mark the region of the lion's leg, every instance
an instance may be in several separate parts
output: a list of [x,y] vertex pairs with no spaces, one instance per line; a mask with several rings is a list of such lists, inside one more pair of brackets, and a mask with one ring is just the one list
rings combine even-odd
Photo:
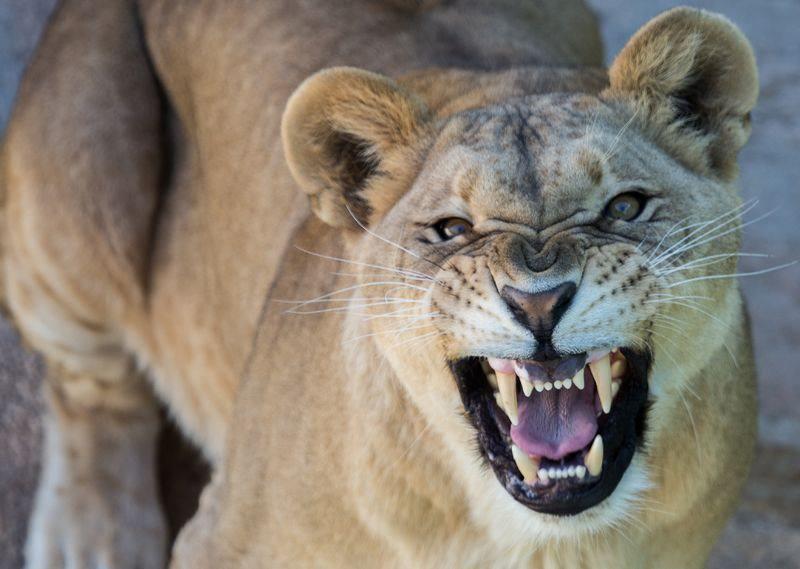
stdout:
[[159,428],[158,408],[147,386],[132,366],[106,374],[69,371],[51,359],[48,363],[46,386],[45,448],[43,466],[34,512],[30,522],[26,559],[28,569],[73,568],[113,568],[160,569],[164,567],[166,552],[166,526],[159,506],[155,463],[156,441]]
[[155,456],[160,419],[157,404],[149,385],[123,345],[121,333],[98,318],[104,311],[92,312],[88,297],[76,293],[70,273],[50,263],[35,263],[37,246],[43,245],[41,238],[22,239],[19,232],[10,232],[6,261],[7,300],[15,322],[26,342],[45,356],[46,364],[43,464],[34,510],[29,526],[26,560],[27,569],[163,569],[165,561],[167,532],[158,498]]
[[157,498],[154,457],[158,418],[156,403],[137,369],[132,355],[148,325],[147,291],[149,252],[162,176],[162,106],[137,21],[136,3],[125,0],[63,0],[54,15],[21,84],[3,148],[0,185],[6,190],[2,236],[5,299],[14,321],[26,342],[44,355],[47,364],[44,466],[28,539],[27,562],[30,569],[155,569],[163,567],[166,549],[164,524]]

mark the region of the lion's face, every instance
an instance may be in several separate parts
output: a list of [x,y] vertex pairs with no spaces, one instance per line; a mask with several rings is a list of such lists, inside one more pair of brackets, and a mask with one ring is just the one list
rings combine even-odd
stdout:
[[[648,484],[649,444],[670,428],[663,418],[691,388],[690,378],[722,343],[719,322],[736,305],[735,284],[721,276],[733,272],[738,248],[739,200],[729,184],[734,175],[736,151],[746,137],[746,115],[755,100],[754,70],[737,85],[722,84],[708,58],[725,57],[719,45],[692,44],[693,59],[647,52],[666,31],[677,46],[683,21],[666,25],[657,19],[635,37],[611,69],[611,87],[600,94],[535,94],[441,118],[427,116],[419,101],[404,98],[388,84],[368,85],[370,95],[388,90],[392,99],[359,130],[337,117],[352,101],[326,99],[332,143],[286,148],[297,179],[314,189],[311,202],[322,218],[344,225],[353,218],[363,231],[355,241],[360,283],[353,305],[366,320],[362,323],[418,407],[446,441],[449,465],[482,509],[499,501],[479,462],[487,461],[507,495],[531,510],[586,521],[589,529],[617,522],[624,508]],[[713,27],[729,44],[727,53],[752,64],[746,43],[728,21],[703,18],[692,25]],[[286,113],[284,133],[310,111],[303,99]],[[336,180],[346,180],[351,193],[326,194]],[[673,94],[667,86],[677,75],[699,82],[694,91],[686,78]],[[328,167],[309,171],[302,162],[310,155]],[[551,517],[538,529],[564,527],[564,520]],[[297,129],[312,133],[321,127],[304,119]],[[348,81],[376,82],[375,76],[349,76]]]
[[[372,229],[395,245],[366,234],[361,240],[364,263],[398,268],[396,288],[386,293],[387,305],[369,308],[376,317],[369,322],[377,340],[409,391],[430,402],[435,422],[454,411],[453,401],[459,396],[484,456],[507,491],[518,501],[541,513],[577,514],[603,501],[613,492],[648,436],[648,400],[655,408],[687,389],[684,374],[661,374],[668,386],[652,385],[651,368],[672,366],[671,358],[680,358],[688,368],[701,362],[704,353],[680,348],[714,333],[715,325],[698,310],[719,312],[731,285],[701,278],[732,270],[736,260],[737,200],[729,188],[687,170],[628,123],[632,112],[586,95],[532,97],[451,117],[443,126],[412,188]],[[363,271],[362,283],[369,284],[379,278],[372,269]],[[464,445],[458,451],[472,456],[474,446]]]

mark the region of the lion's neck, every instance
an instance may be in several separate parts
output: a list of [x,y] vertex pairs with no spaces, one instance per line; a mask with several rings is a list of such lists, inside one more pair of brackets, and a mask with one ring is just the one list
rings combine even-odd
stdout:
[[404,544],[421,543],[434,539],[444,543],[452,533],[469,533],[467,504],[462,491],[458,488],[443,462],[442,442],[440,436],[410,399],[389,364],[371,343],[365,342],[359,350],[352,354],[348,363],[347,385],[349,416],[358,418],[350,422],[348,439],[350,463],[347,467],[352,477],[350,498],[355,504],[359,516],[368,528],[385,537],[389,547],[403,550]]

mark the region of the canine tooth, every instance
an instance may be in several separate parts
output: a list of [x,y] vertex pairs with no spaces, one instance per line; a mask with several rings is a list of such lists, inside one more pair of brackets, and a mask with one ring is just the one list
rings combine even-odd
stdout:
[[580,465],[575,468],[576,474],[579,479],[583,479],[585,477],[586,473],[587,470],[585,466],[581,465]]
[[545,388],[544,383],[540,381],[535,381],[534,384],[534,386],[537,392],[542,392]]
[[612,399],[615,399],[618,393],[621,386],[621,382],[617,381],[612,381],[611,392],[612,390]]
[[562,383],[560,380],[556,380],[553,384],[555,388],[560,390],[561,389],[563,384]]
[[513,457],[516,464],[523,476],[524,481],[527,483],[531,483],[536,480],[539,463],[539,461],[533,459],[526,454],[523,450],[512,444],[511,448]]
[[520,380],[522,387],[523,392],[526,397],[530,396],[534,388],[534,384],[530,380],[520,377]]
[[622,378],[624,375],[627,367],[625,359],[615,359],[611,364],[611,377],[615,379]]
[[563,380],[562,384],[565,389],[567,389],[571,388],[573,383],[571,379],[565,379],[567,380]]
[[590,449],[585,458],[584,463],[589,473],[593,476],[599,475],[602,471],[603,453],[604,453],[602,436],[598,434],[595,438]]
[[516,392],[516,375],[507,373],[498,372],[497,375],[499,391],[503,405],[502,406],[513,425],[518,425],[518,410]]
[[544,483],[547,483],[549,480],[548,470],[543,468],[540,468],[538,472],[538,476],[540,480]]
[[573,376],[572,381],[578,389],[583,390],[585,386],[584,373],[584,368],[582,368]]
[[612,403],[610,359],[608,353],[598,360],[589,364],[596,383],[598,393],[603,411],[607,414],[610,412]]
[[544,388],[548,391],[552,390],[553,388],[553,384],[550,382],[545,382],[544,384]]

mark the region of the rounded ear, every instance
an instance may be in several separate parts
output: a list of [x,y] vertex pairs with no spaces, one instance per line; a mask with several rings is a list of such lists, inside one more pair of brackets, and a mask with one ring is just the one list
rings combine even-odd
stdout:
[[756,103],[758,92],[758,79],[753,51],[748,41],[739,29],[723,16],[697,9],[681,7],[663,13],[646,24],[631,39],[616,58],[609,71],[610,86],[605,95],[633,99],[639,112],[643,112],[642,122],[665,147],[701,170],[728,180],[736,176],[736,155],[747,139],[750,131],[750,112]]
[[304,81],[289,99],[282,120],[282,139],[285,155],[292,175],[309,198],[314,213],[329,225],[356,228],[358,223],[367,224],[377,215],[384,214],[409,187],[420,154],[419,150],[427,132],[428,113],[423,103],[387,77],[354,68],[339,67],[320,71]]

